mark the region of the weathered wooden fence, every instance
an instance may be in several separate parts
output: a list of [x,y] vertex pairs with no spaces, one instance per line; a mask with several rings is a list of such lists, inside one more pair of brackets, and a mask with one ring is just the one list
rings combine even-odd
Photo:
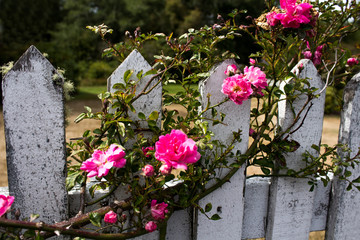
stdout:
[[[167,238],[173,240],[202,239],[247,239],[264,237],[277,240],[298,239],[308,239],[310,231],[326,230],[326,239],[360,239],[360,194],[357,190],[345,191],[345,182],[335,179],[325,188],[320,182],[312,193],[306,179],[280,178],[246,178],[244,165],[233,177],[230,182],[200,201],[201,207],[211,201],[213,208],[212,213],[218,213],[222,219],[217,221],[211,221],[202,215],[186,210],[175,212],[168,222]],[[7,73],[3,81],[3,105],[9,184],[9,188],[1,188],[0,193],[15,196],[14,207],[20,209],[23,216],[28,216],[32,213],[40,213],[40,219],[49,223],[65,219],[78,210],[79,191],[73,190],[68,194],[65,189],[65,143],[64,104],[61,83],[55,80],[56,71],[35,47],[31,46],[16,63],[11,71]],[[325,95],[325,90],[319,98],[314,100],[301,127],[289,137],[300,142],[300,148],[287,156],[287,161],[291,168],[298,169],[302,167],[301,154],[311,150],[310,145],[321,142]],[[360,91],[359,86],[360,74],[356,74],[346,87],[344,98],[345,103],[341,118],[339,142],[347,144],[355,153],[360,145]],[[225,143],[229,143],[233,131],[240,129],[244,132],[249,131],[250,111],[250,100],[239,106],[231,102],[221,105],[220,111],[226,114],[226,126],[218,125],[211,128],[217,138]],[[209,78],[200,84],[200,91],[204,97],[211,92],[211,102],[216,102],[224,98],[220,91],[225,69],[233,61],[226,61],[214,68]],[[133,69],[136,73],[142,70],[146,73],[151,67],[139,53],[134,50],[109,78],[109,92],[112,85],[122,81],[123,74],[128,69]],[[138,100],[137,107],[143,112],[161,111],[161,85],[152,95]],[[320,89],[324,86],[311,60],[301,60],[303,67],[301,71],[295,67],[294,71],[299,71],[302,78],[309,78],[312,86]],[[291,121],[291,117],[289,105],[285,101],[279,105],[278,123],[285,128]],[[235,146],[234,150],[246,151],[248,144],[248,137],[244,133],[242,141]],[[157,232],[154,232],[136,239],[157,239]],[[299,97],[294,109],[297,113],[305,100]],[[352,174],[356,176],[360,174],[360,167]],[[143,88],[142,82],[137,89]],[[119,192],[116,197],[124,195]]]

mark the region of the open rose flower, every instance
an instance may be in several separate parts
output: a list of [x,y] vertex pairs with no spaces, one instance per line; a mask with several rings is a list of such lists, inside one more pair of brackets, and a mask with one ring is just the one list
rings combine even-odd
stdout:
[[359,63],[359,61],[355,58],[350,58],[347,60],[347,64],[351,67]]
[[237,70],[237,66],[234,64],[230,65],[226,68],[226,69],[224,73],[228,76],[231,76],[235,74]]
[[222,93],[226,94],[232,101],[239,105],[244,101],[248,99],[253,92],[252,87],[251,89],[251,84],[242,74],[240,75],[238,74],[227,78],[223,81],[222,88]]
[[146,223],[145,228],[146,231],[151,232],[155,231],[157,228],[157,226],[155,222],[154,221],[150,221]]
[[168,213],[167,206],[169,205],[163,202],[158,204],[157,205],[157,200],[152,200],[151,205],[151,213],[152,217],[156,220],[163,220],[165,218],[165,214]]
[[246,66],[244,69],[244,78],[246,78],[252,85],[257,91],[260,91],[268,86],[267,82],[266,75],[260,68],[252,66],[248,67]]
[[14,197],[12,196],[10,196],[0,195],[0,217],[6,213],[11,206],[14,201]]
[[109,170],[113,167],[120,168],[124,167],[126,163],[126,159],[124,159],[125,153],[121,147],[115,144],[112,144],[107,151],[95,150],[91,158],[82,163],[80,169],[85,171],[88,172],[88,177],[95,177],[93,176],[101,177],[106,176],[109,172]]
[[149,165],[145,165],[143,169],[142,167],[142,170],[145,176],[150,177],[154,175],[154,168],[153,166],[148,164]]
[[197,150],[197,147],[195,141],[187,137],[187,135],[180,130],[172,130],[170,134],[160,136],[158,140],[155,145],[156,149],[155,154],[155,158],[160,161],[176,169],[179,168],[187,169],[187,164],[191,164],[196,162],[200,159],[201,155]]
[[278,24],[280,22],[283,26],[285,28],[298,28],[303,24],[308,24],[311,22],[312,18],[310,11],[312,7],[312,5],[308,3],[302,3],[298,4],[297,5],[296,0],[280,0],[280,4],[281,8],[286,12],[282,13],[274,13],[274,12],[267,14],[267,20],[269,24],[269,25],[274,26]]
[[112,223],[113,224],[117,222],[117,214],[115,212],[111,211],[109,211],[109,212],[105,214],[104,218],[104,222],[108,223]]

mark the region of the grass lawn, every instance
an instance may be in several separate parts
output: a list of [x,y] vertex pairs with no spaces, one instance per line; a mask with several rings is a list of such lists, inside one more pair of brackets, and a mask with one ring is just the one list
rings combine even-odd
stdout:
[[[107,87],[105,86],[81,86],[77,88],[77,93],[73,98],[73,100],[82,100],[97,99],[97,96],[99,93],[107,91]],[[182,89],[180,84],[169,84],[162,87],[170,94],[175,94]],[[197,84],[192,84],[191,87],[193,88],[197,88]]]

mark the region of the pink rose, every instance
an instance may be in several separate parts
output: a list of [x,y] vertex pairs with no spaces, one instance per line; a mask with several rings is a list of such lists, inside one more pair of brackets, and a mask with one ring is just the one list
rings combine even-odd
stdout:
[[12,196],[10,196],[0,195],[0,217],[6,213],[11,206],[14,201],[14,197]]
[[151,158],[151,154],[147,153],[150,151],[154,151],[154,147],[152,146],[148,147],[144,148],[143,146],[142,150],[145,156],[145,157],[150,158]]
[[253,136],[255,133],[255,132],[251,127],[249,130],[249,136]]
[[165,218],[165,214],[168,213],[168,210],[166,209],[168,205],[169,204],[164,203],[164,202],[157,204],[157,200],[152,200],[151,203],[151,213],[152,217],[156,220],[161,220]]
[[168,175],[170,174],[172,169],[171,165],[165,163],[159,168],[161,169],[159,169],[162,175]]
[[311,59],[312,58],[312,54],[311,51],[304,51],[303,54],[306,59]]
[[250,65],[255,65],[256,64],[256,60],[252,58],[250,58],[249,61]]
[[347,60],[347,64],[351,67],[359,63],[359,61],[355,58],[350,58]]
[[155,145],[156,147],[155,158],[160,161],[165,163],[176,169],[179,168],[187,169],[187,164],[191,164],[196,162],[200,159],[201,155],[197,150],[197,147],[195,141],[187,137],[187,135],[180,130],[172,130],[170,134],[160,136],[158,140]]
[[246,66],[244,69],[244,78],[248,80],[257,91],[260,90],[264,89],[268,86],[267,82],[266,75],[260,68],[252,66],[248,67]]
[[115,212],[111,211],[110,211],[106,213],[104,217],[104,222],[108,223],[112,223],[113,224],[117,222],[117,214]]
[[126,159],[124,159],[125,153],[121,147],[115,144],[112,144],[107,151],[95,150],[91,158],[87,159],[86,161],[82,163],[80,169],[85,171],[89,173],[87,177],[95,177],[93,176],[101,177],[106,176],[109,172],[109,170],[113,167],[120,168],[124,167],[126,163]]
[[145,165],[143,169],[142,167],[142,170],[145,175],[145,176],[149,177],[154,175],[154,168],[153,166],[148,164],[149,165]]
[[279,24],[280,23],[279,19],[275,18],[275,16],[279,13],[274,12],[270,12],[266,15],[267,21],[267,23],[271,26],[275,26]]
[[273,16],[272,18],[276,20],[279,20],[283,26],[283,27],[288,28],[299,28],[301,24],[307,24],[311,22],[311,19],[310,10],[312,7],[312,5],[308,3],[304,3],[298,4],[297,5],[296,0],[280,0],[280,5],[282,9],[286,11],[285,13],[279,13]]
[[222,88],[222,93],[226,94],[232,101],[239,105],[244,101],[248,99],[253,92],[252,88],[251,87],[251,83],[242,75],[237,74],[235,75],[227,78],[223,81]]
[[231,76],[235,74],[237,70],[237,66],[234,64],[230,65],[226,68],[226,69],[224,73],[228,76]]
[[323,45],[317,47],[312,61],[313,61],[314,65],[318,65],[321,64],[321,60],[322,54]]
[[155,231],[157,228],[157,226],[155,222],[154,221],[150,221],[146,223],[145,228],[146,231],[151,232]]

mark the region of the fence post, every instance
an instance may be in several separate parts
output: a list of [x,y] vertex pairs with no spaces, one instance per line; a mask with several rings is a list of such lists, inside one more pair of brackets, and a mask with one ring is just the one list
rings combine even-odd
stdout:
[[[328,215],[328,224],[326,230],[326,240],[339,239],[358,239],[360,234],[359,221],[358,221],[360,214],[360,192],[356,188],[349,191],[346,190],[347,182],[334,178],[332,188],[332,192],[329,212]],[[359,151],[360,141],[360,86],[360,72],[351,79],[345,88],[344,93],[344,105],[341,114],[341,119],[339,135],[339,143],[348,145],[352,152],[350,156],[352,157]],[[351,181],[360,175],[360,167],[357,165],[355,169],[348,169],[352,171]],[[340,151],[340,155],[344,160],[347,156],[346,153]]]
[[64,104],[62,85],[64,81],[60,78],[55,79],[56,71],[49,61],[32,45],[15,64],[13,68],[6,74],[3,83],[3,108],[6,144],[9,187],[9,194],[15,196],[14,208],[20,209],[21,218],[29,218],[30,214],[40,214],[40,220],[50,223],[66,219],[68,214],[67,192],[65,187],[66,167]]
[[[215,213],[219,214],[222,219],[215,221],[210,220],[200,212],[198,215],[196,230],[197,239],[241,239],[243,215],[244,211],[244,196],[245,174],[245,166],[242,166],[232,178],[230,182],[225,183],[222,187],[200,200],[199,204],[203,209],[208,202],[212,203],[212,211],[207,214],[210,216]],[[214,134],[216,139],[226,145],[230,145],[233,135],[233,131],[242,130],[241,142],[235,144],[233,151],[239,150],[243,153],[247,150],[248,144],[250,120],[250,100],[246,100],[242,105],[237,105],[231,101],[226,102],[217,108],[218,111],[226,114],[224,121],[225,124],[220,124],[213,126],[210,121],[209,128]],[[201,83],[200,88],[200,92],[202,96],[202,106],[207,106],[207,95],[211,94],[210,99],[211,105],[221,102],[226,96],[221,92],[223,80],[227,77],[224,73],[228,65],[235,64],[234,60],[226,60],[212,70],[210,77]],[[220,176],[224,176],[226,172],[224,169],[222,173],[219,172]],[[211,114],[209,113],[203,117],[211,118]]]
[[[276,177],[272,179],[270,194],[267,231],[266,234],[266,239],[274,239],[278,240],[287,239],[308,239],[309,235],[312,213],[314,192],[309,192],[310,187],[307,183],[308,179],[298,179],[282,177]],[[313,154],[317,153],[311,148],[312,144],[319,144],[321,139],[325,98],[325,90],[319,97],[311,101],[312,106],[307,106],[296,125],[292,127],[292,130],[300,128],[290,135],[288,140],[296,140],[301,146],[294,152],[288,153],[285,155],[287,166],[292,169],[299,170],[305,166],[305,162],[302,159],[302,154],[308,151]],[[301,95],[293,102],[292,109],[289,103],[284,100],[279,103],[279,113],[278,120],[280,127],[284,130],[290,126],[294,119],[293,110],[295,114],[299,113],[307,100],[307,95]],[[300,72],[299,78],[309,78],[310,86],[319,89],[323,89],[323,83],[313,63],[309,60],[301,60],[292,72]],[[298,65],[303,64],[302,70]]]
[[[124,73],[128,70],[133,70],[133,73],[130,79],[134,81],[138,81],[137,74],[143,71],[143,74],[152,69],[151,65],[144,58],[137,50],[133,50],[129,55],[118,67],[111,75],[108,79],[108,91],[113,93],[117,90],[112,87],[117,83],[124,83]],[[137,99],[133,104],[136,111],[135,113],[129,111],[129,115],[132,120],[138,120],[138,113],[141,112],[147,117],[154,111],[161,113],[162,101],[162,87],[161,82],[148,94],[142,96]],[[143,91],[146,85],[153,75],[147,75],[140,80],[137,84],[136,89],[136,95]],[[120,187],[115,193],[115,199],[123,199],[127,197],[126,190],[124,187]],[[140,240],[143,239],[156,239],[159,237],[156,231],[145,236],[141,236],[134,239]],[[146,138],[151,138],[150,132],[142,132]],[[140,126],[147,129],[146,122],[140,122]],[[156,82],[156,78],[149,86],[146,90],[150,89]],[[125,147],[131,147],[132,141],[128,141]],[[160,127],[161,125],[161,117],[157,121],[157,126]]]

